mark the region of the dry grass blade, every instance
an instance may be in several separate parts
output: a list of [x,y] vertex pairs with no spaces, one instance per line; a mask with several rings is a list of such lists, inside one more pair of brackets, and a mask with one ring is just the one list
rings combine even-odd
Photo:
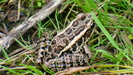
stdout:
[[[16,67],[12,68],[8,68],[13,70],[16,69],[18,70],[19,68],[19,70],[22,69],[27,69],[27,67]],[[0,72],[5,71],[7,71],[7,69],[2,69],[4,68],[0,69]]]
[[127,69],[117,70],[110,70],[99,72],[81,72],[82,75],[95,74],[122,74],[129,73],[133,73],[133,67],[128,66],[116,65],[112,65],[108,64],[110,65],[96,65],[92,66],[78,67],[74,67],[63,70],[65,71],[60,71],[55,74],[56,75],[68,75],[73,73],[78,72],[92,68],[101,67],[118,67],[125,68]]
[[55,74],[56,75],[65,75],[72,74],[72,73],[81,71],[86,70],[93,67],[97,67],[99,65],[94,65],[96,66],[91,66],[79,67],[74,67],[63,70],[65,71],[60,71]]
[[127,34],[122,34],[127,32],[125,31],[123,31],[120,35],[125,42],[131,46],[133,46],[133,45],[130,39],[129,39]]

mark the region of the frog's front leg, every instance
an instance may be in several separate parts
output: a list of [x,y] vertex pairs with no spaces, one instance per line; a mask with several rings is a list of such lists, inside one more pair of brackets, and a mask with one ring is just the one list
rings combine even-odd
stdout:
[[83,47],[87,56],[89,57],[87,58],[91,58],[91,52],[88,46],[89,45],[84,45]]

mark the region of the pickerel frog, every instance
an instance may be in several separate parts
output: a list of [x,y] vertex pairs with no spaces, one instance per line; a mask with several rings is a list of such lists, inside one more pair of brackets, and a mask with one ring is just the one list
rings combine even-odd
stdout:
[[41,39],[40,38],[40,43],[38,45],[37,53],[38,55],[36,59],[36,63],[39,63],[44,65],[51,69],[51,70],[56,71],[66,69],[64,68],[74,67],[87,65],[88,61],[91,56],[91,52],[90,52],[86,43],[90,37],[93,31],[94,26],[93,25],[93,19],[91,14],[89,13],[83,14],[85,13],[81,13],[77,15],[76,19],[73,20],[63,31],[59,33],[54,37],[51,40],[49,34],[46,32],[44,32],[44,33]]

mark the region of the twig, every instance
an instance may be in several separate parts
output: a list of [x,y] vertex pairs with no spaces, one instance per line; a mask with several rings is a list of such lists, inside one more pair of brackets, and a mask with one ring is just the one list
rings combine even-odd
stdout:
[[[0,46],[1,46],[6,49],[14,42],[14,38],[19,38],[19,34],[23,34],[22,35],[29,29],[34,26],[37,22],[42,20],[48,17],[58,6],[59,5],[64,1],[66,0],[53,0],[46,5],[39,11],[34,15],[32,16],[28,19],[18,26],[13,28],[6,37],[1,38],[0,41]],[[0,50],[1,52],[1,48]]]

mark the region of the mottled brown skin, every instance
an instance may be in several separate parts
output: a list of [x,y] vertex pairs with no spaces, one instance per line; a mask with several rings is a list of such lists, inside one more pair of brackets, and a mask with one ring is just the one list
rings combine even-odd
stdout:
[[87,32],[91,33],[92,31],[92,29],[90,29],[93,23],[93,18],[92,18],[90,13],[85,14],[81,13],[82,14],[77,15],[76,19],[73,20],[63,31],[58,34],[51,40],[49,40],[49,36],[47,36],[47,32],[42,38],[41,41],[44,41],[39,44],[40,47],[38,49],[38,55],[37,60],[36,58],[37,63],[42,63],[43,60],[43,64],[49,68],[50,68],[54,71],[62,70],[69,67],[83,66],[87,64],[88,60],[91,56],[91,53],[90,53],[86,44],[86,41],[89,36],[90,38],[90,34],[88,37],[87,33],[88,34]]
[[[88,13],[86,14],[80,13],[82,14],[78,14],[76,19],[72,21],[68,27],[63,31],[55,36],[52,40],[51,46],[54,53],[55,58],[56,57],[60,57],[61,54],[67,50],[74,44],[76,43],[76,41],[80,39],[85,33],[92,25],[93,20],[91,16],[92,15]],[[65,40],[69,42],[69,44],[66,43],[62,40]]]

